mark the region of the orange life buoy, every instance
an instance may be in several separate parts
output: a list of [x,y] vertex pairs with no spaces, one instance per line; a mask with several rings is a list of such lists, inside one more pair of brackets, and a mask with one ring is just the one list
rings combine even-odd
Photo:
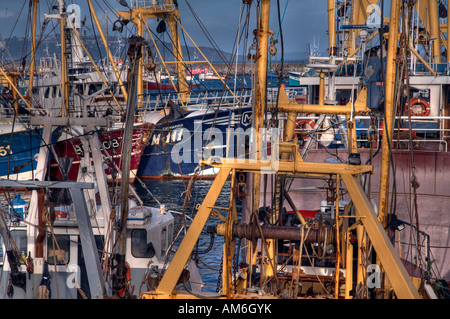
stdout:
[[[409,106],[408,108],[408,103],[406,103],[405,108],[405,112],[408,116],[410,111],[412,116],[427,116],[429,115],[431,110],[429,104],[426,100],[418,98],[411,98],[409,102]],[[420,105],[420,108],[416,107]]]
[[[302,133],[305,132],[307,130],[313,130],[315,126],[315,121],[311,119],[311,120],[306,119],[296,120],[296,127],[294,130],[296,136],[298,136],[299,133],[300,135],[300,137],[304,140],[306,140],[310,137],[307,135]],[[305,127],[308,126],[309,126],[309,128]]]

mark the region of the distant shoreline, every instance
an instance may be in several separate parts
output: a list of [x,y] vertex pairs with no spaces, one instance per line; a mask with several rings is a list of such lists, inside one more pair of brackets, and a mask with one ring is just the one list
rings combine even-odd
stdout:
[[[225,76],[229,72],[232,76],[236,71],[236,67],[239,75],[243,74],[248,75],[252,74],[252,65],[249,61],[245,63],[239,63],[235,64],[219,63],[211,63],[214,68],[221,76]],[[306,64],[305,62],[285,62],[283,66],[283,71],[284,75],[288,75],[289,72],[298,72],[302,70]],[[22,63],[16,62],[3,63],[3,67],[6,72],[10,71],[17,70],[22,68]],[[209,64],[204,62],[196,64],[189,64],[191,67],[191,69],[205,69],[212,70]],[[281,66],[281,63],[272,63],[269,70],[277,75],[276,70],[279,70]],[[166,66],[171,74],[176,74],[176,67],[173,63]],[[29,65],[28,61],[24,69],[28,69]],[[37,61],[37,67],[39,67],[39,61]],[[162,69],[162,73],[165,73],[164,69]]]

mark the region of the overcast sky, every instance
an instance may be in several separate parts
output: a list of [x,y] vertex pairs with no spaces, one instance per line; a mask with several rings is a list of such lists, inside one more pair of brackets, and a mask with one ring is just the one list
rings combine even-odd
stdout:
[[[226,52],[231,52],[234,42],[239,22],[239,16],[243,0],[178,0],[181,18],[183,24],[196,43],[200,46],[211,46],[201,30],[188,5],[192,8],[220,49]],[[316,1],[304,0],[280,0],[281,17],[284,17],[282,28],[286,54],[305,51],[314,40],[320,44],[321,52],[328,47],[327,28],[327,2],[323,0]],[[3,39],[7,38],[11,35],[24,36],[28,21],[29,10],[28,8],[29,0],[0,0],[0,32]],[[105,26],[105,9],[109,20],[108,34],[112,36],[112,22],[116,21],[115,10],[128,10],[119,4],[119,0],[91,0],[101,21]],[[87,34],[91,33],[91,22],[89,16],[89,11],[85,0],[66,0],[66,6],[74,3],[80,5],[82,17],[87,16]],[[40,20],[38,31],[39,35],[44,19],[43,14],[48,13],[51,6],[57,4],[57,0],[39,0]],[[277,0],[271,0],[271,8],[270,26],[276,35],[279,31],[277,13]],[[255,21],[255,0],[251,12],[253,17],[250,26],[250,33],[256,28]],[[48,26],[45,30],[51,30],[54,26]],[[153,31],[156,26],[156,22],[153,22]],[[126,1],[130,4],[130,0]]]

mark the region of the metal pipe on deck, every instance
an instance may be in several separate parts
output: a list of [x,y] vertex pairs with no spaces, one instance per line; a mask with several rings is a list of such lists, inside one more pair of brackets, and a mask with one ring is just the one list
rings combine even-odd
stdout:
[[[279,240],[302,241],[302,233],[299,227],[275,226],[268,226],[264,225],[260,226],[255,223],[250,224],[246,224],[238,222],[234,222],[232,226],[232,236],[242,239],[243,238],[250,240],[254,240],[262,238],[267,239]],[[303,241],[310,242],[321,243],[326,241],[326,244],[332,244],[334,241],[333,228],[326,228],[320,229],[314,228],[305,229]],[[209,231],[217,233],[220,236],[225,236],[226,232],[226,224],[219,224],[215,226],[209,226]]]

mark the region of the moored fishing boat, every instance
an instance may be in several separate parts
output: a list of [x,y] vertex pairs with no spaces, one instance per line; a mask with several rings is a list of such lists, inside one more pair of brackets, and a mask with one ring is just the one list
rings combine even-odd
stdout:
[[[329,3],[327,7],[335,13],[328,16],[336,23],[329,25],[331,35],[329,45],[336,53],[333,58],[339,69],[333,75],[329,72],[328,79],[334,85],[335,93],[331,98],[328,90],[325,95],[336,103],[354,101],[356,92],[367,87],[367,106],[370,111],[362,115],[356,115],[354,122],[360,135],[357,140],[362,163],[372,163],[376,170],[366,187],[381,214],[385,216],[385,227],[401,225],[400,229],[415,230],[414,237],[409,237],[410,231],[397,232],[400,251],[409,252],[401,255],[410,266],[409,271],[420,269],[422,274],[434,273],[435,279],[432,283],[449,282],[447,248],[449,222],[442,214],[449,202],[449,194],[444,187],[439,187],[446,179],[446,164],[449,160],[448,145],[448,57],[440,48],[446,43],[441,39],[434,40],[447,17],[445,5],[433,2],[402,6],[397,3],[397,13],[402,24],[399,30],[402,36],[409,34],[406,38],[400,37],[397,43],[398,53],[397,59],[399,67],[396,72],[388,75],[396,81],[392,88],[395,93],[394,106],[391,117],[384,107],[388,100],[388,90],[384,87],[389,55],[388,42],[391,37],[385,12],[381,4],[374,0],[367,4],[356,0],[352,6],[347,3]],[[307,87],[312,91],[310,102],[318,98],[320,77],[317,73],[299,78],[300,85]],[[385,156],[382,151],[382,140],[391,139],[390,166],[391,184],[381,187],[388,171]],[[327,157],[320,143],[304,152],[308,161],[321,161]],[[330,132],[336,136],[340,131],[337,127],[338,119],[321,125],[316,116],[314,132]],[[332,157],[343,163],[351,158],[344,156],[345,150],[344,135],[339,135],[341,144]],[[316,63],[331,63],[333,57],[312,57],[310,61],[311,67]],[[382,199],[385,190],[395,201],[386,208]],[[392,121],[391,131],[386,138],[385,131],[386,121]],[[433,48],[431,54],[423,55],[424,47]],[[427,19],[427,13],[434,17]],[[383,170],[382,177],[377,176]]]
[[[3,250],[5,254],[0,283],[1,297],[6,298],[33,299],[64,298],[132,298],[145,286],[148,290],[170,261],[169,256],[175,236],[174,216],[162,203],[157,207],[147,207],[129,199],[134,193],[129,184],[149,133],[147,126],[134,126],[136,98],[136,77],[132,76],[128,84],[128,100],[124,129],[113,129],[113,120],[109,117],[88,116],[82,113],[77,116],[56,117],[30,114],[29,125],[38,129],[24,132],[36,132],[37,152],[29,161],[37,160],[32,180],[0,179],[0,186],[4,191],[7,210],[2,204],[0,228]],[[180,280],[182,286],[197,291],[203,286],[196,267],[193,262],[185,271]],[[131,37],[129,53],[131,64],[131,74],[135,75],[141,51],[145,41],[141,38]],[[11,192],[17,194],[19,188],[26,193],[30,204],[26,213],[16,211],[18,202],[10,200]],[[114,182],[111,195],[107,179],[107,172],[120,175],[120,192]],[[60,169],[61,179],[47,178],[47,171]],[[4,143],[17,142],[13,137],[21,135],[22,131],[11,133]],[[60,18],[66,17],[64,1],[59,1]],[[50,167],[52,157],[58,163],[58,167]],[[15,149],[8,144],[7,152]],[[59,106],[64,106],[63,98]]]
[[242,155],[248,150],[249,138],[248,130],[251,126],[251,107],[232,107],[216,110],[207,108],[191,112],[172,120],[168,121],[164,118],[155,125],[150,139],[141,159],[141,163],[138,170],[137,175],[142,178],[188,177],[195,173],[205,177],[214,176],[217,172],[212,168],[201,168],[199,165],[204,156],[223,156],[227,153],[235,157],[240,142],[244,147]]
[[[432,119],[411,118],[411,106],[418,102],[416,114],[429,115],[433,110],[432,101],[421,102],[427,93],[408,89],[414,80],[404,68],[410,61],[402,61],[404,49],[410,47],[404,40],[420,26],[416,23],[411,29],[413,4],[392,0],[389,24],[372,25],[372,35],[381,32],[381,38],[387,41],[378,57],[384,67],[380,69],[358,67],[357,60],[340,54],[335,36],[336,16],[341,17],[353,10],[351,29],[364,29],[379,17],[382,22],[384,13],[374,2],[352,1],[328,1],[329,34],[330,38],[329,56],[317,59],[309,65],[320,75],[307,103],[300,105],[280,93],[276,104],[265,107],[266,81],[269,28],[270,0],[261,0],[256,11],[261,14],[254,33],[258,60],[255,107],[252,117],[255,133],[252,137],[251,160],[239,162],[234,157],[212,157],[202,162],[219,170],[204,201],[197,209],[196,217],[172,261],[184,265],[193,249],[203,227],[211,215],[221,217],[216,227],[210,227],[208,231],[224,237],[221,282],[218,298],[332,298],[337,299],[394,298],[407,299],[448,297],[446,278],[448,264],[446,260],[448,221],[442,214],[449,197],[442,187],[422,187],[422,181],[426,185],[440,185],[446,179],[441,172],[445,169],[447,153],[441,138],[425,141],[427,129],[436,130]],[[175,289],[175,278],[180,274],[179,267],[169,267],[157,289],[142,294],[142,298],[185,298],[184,293]],[[284,120],[272,133],[281,137],[272,141],[271,161],[262,161],[263,147],[259,142],[264,140],[257,130],[267,124],[267,110]],[[230,180],[230,203],[224,207],[216,207],[215,203],[227,180]],[[353,63],[351,76],[339,78],[336,73],[348,61]],[[421,8],[416,20],[438,22],[420,15],[424,12],[437,12],[437,2],[430,7]],[[296,132],[297,120],[314,120],[315,124]],[[356,31],[352,40],[342,31],[343,39],[349,40],[348,50],[357,47]],[[348,96],[339,91],[346,80],[351,89]],[[327,144],[318,136],[323,133],[332,135]],[[438,127],[446,127],[446,117],[440,117]],[[364,49],[369,37],[366,33],[360,45]],[[408,138],[401,137],[401,128],[407,128]],[[436,150],[419,150],[420,143]],[[366,135],[357,140],[357,129]],[[406,103],[408,115],[401,118]],[[439,105],[439,115],[447,109]],[[430,27],[431,31],[439,32],[439,27]],[[370,62],[364,59],[363,66],[370,66]],[[369,80],[372,74],[381,78]],[[237,198],[243,198],[242,209]],[[431,208],[429,202],[440,203]],[[364,78],[357,75],[362,69]],[[317,141],[320,146],[311,149]],[[224,210],[224,217],[217,211]],[[434,52],[436,60],[440,52]],[[436,246],[430,245],[436,239]]]

